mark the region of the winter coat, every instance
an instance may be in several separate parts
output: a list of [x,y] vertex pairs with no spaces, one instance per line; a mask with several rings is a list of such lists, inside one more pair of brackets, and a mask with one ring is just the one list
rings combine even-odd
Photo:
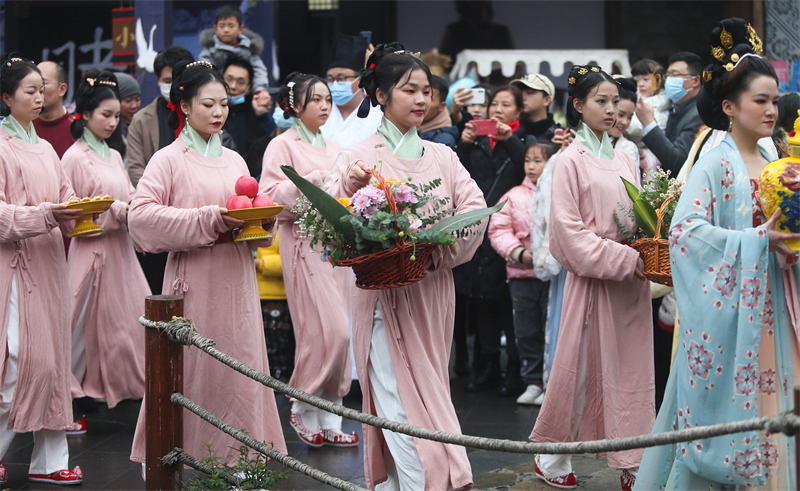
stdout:
[[213,28],[202,30],[199,36],[199,43],[203,48],[197,59],[210,62],[221,71],[229,60],[234,57],[247,61],[253,66],[253,79],[251,85],[253,93],[268,89],[269,81],[267,70],[260,55],[264,48],[264,40],[260,35],[246,28],[238,38],[238,43],[234,46],[222,43],[214,32]]
[[[534,195],[537,187],[526,176],[521,184],[511,189],[502,197],[500,201],[508,199],[508,203],[491,217],[488,229],[488,236],[495,251],[503,258],[507,258],[517,247],[522,247],[527,250],[531,250],[531,224],[534,211]],[[507,278],[536,278],[533,268],[514,261],[506,261],[506,272]]]
[[[525,176],[524,169],[524,146],[516,131],[507,141],[497,141],[494,150],[491,149],[488,137],[478,136],[473,144],[458,143],[457,152],[461,162],[476,182],[483,193],[488,207],[498,203],[502,195],[521,182]],[[492,247],[488,236],[484,236],[484,240],[470,261],[453,270],[457,292],[470,297],[495,300],[503,298],[507,295],[505,261]]]

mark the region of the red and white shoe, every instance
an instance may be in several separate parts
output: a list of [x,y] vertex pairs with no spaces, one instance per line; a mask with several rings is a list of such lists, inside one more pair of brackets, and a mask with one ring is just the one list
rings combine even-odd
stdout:
[[324,445],[339,447],[356,447],[359,443],[359,438],[356,432],[351,432],[350,434],[346,434],[340,431],[324,429],[321,433],[324,441]]
[[7,481],[7,469],[1,462],[0,465],[0,484],[2,483],[6,483]]
[[72,422],[66,431],[67,436],[72,436],[83,435],[87,433],[87,425],[85,417],[81,417],[81,418]]
[[304,426],[300,414],[292,411],[290,413],[290,424],[297,433],[301,440],[310,446],[316,448],[323,446],[324,440],[321,433],[310,430]]
[[29,481],[41,482],[59,485],[76,485],[82,483],[82,472],[79,466],[77,466],[71,470],[66,469],[54,472],[50,474],[29,474]]
[[535,473],[537,477],[543,480],[550,486],[563,489],[572,489],[577,487],[577,480],[574,473],[570,472],[569,474],[553,478],[547,478],[540,469],[539,462],[539,455],[535,455],[534,461]]
[[636,476],[627,469],[623,469],[620,479],[621,483],[621,489],[624,491],[631,491],[634,485],[636,480]]

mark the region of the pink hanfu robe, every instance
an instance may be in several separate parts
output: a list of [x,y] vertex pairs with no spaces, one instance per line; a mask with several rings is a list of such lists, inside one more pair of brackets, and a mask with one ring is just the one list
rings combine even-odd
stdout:
[[134,191],[120,154],[111,148],[109,157],[101,157],[79,138],[64,154],[62,163],[77,195],[83,197],[110,195],[116,202],[94,222],[105,229],[102,234],[71,239],[68,260],[71,308],[71,325],[74,330],[79,319],[83,320],[83,335],[85,343],[85,374],[80,372],[83,392],[86,396],[106,398],[109,408],[115,407],[119,401],[126,399],[141,399],[144,394],[144,330],[137,320],[144,312],[144,298],[151,294],[148,284],[137,259],[127,226],[128,203],[133,195]]
[[350,329],[348,312],[349,300],[344,294],[344,287],[350,280],[350,271],[346,268],[333,268],[330,263],[322,261],[319,254],[310,250],[309,239],[300,238],[300,227],[295,224],[296,216],[289,210],[302,193],[279,168],[283,165],[292,166],[302,177],[319,186],[332,169],[340,148],[336,141],[325,139],[326,147],[317,147],[303,140],[293,127],[271,141],[264,155],[260,192],[270,195],[275,203],[288,206],[278,218],[280,249],[286,290],[296,342],[295,368],[289,384],[303,391],[314,394],[322,390],[327,397],[343,398],[348,392],[351,384],[351,364],[349,351]]
[[[376,415],[368,372],[375,306],[380,302],[388,346],[402,403],[410,424],[426,428],[456,433],[462,433],[450,396],[448,366],[454,323],[455,294],[451,268],[469,260],[479,245],[488,220],[484,220],[472,235],[458,239],[455,245],[437,247],[432,256],[432,268],[423,279],[409,286],[385,290],[354,289],[353,338],[355,360],[363,395],[363,412]],[[482,193],[458,159],[455,153],[446,146],[425,141],[423,157],[416,159],[402,159],[395,156],[384,144],[381,136],[377,134],[344,150],[337,160],[337,169],[329,193],[335,196],[350,196],[356,191],[348,176],[351,167],[358,159],[380,171],[382,177],[403,180],[413,176],[413,182],[421,184],[440,177],[443,183],[431,192],[439,196],[451,198],[450,204],[458,214],[485,207]],[[424,468],[425,484],[428,490],[458,489],[472,484],[471,468],[464,447],[415,438],[416,448]],[[364,424],[364,467],[367,484],[371,488],[387,479],[386,462],[389,455],[381,430]]]
[[[138,185],[128,215],[130,232],[136,246],[147,253],[169,252],[163,287],[165,294],[184,295],[184,315],[194,322],[199,333],[214,340],[217,349],[262,372],[269,373],[268,363],[252,248],[270,245],[266,240],[222,243],[207,247],[227,230],[219,211],[234,192],[236,179],[249,173],[243,158],[223,147],[221,157],[205,157],[190,149],[180,137],[153,155]],[[286,449],[273,391],[220,363],[193,346],[184,349],[184,394],[236,428],[245,428],[253,438],[272,444],[275,449],[285,453]],[[187,412],[184,417],[184,449],[199,458],[207,454],[206,444],[211,443],[213,454],[227,463],[235,463],[241,443],[217,430],[193,414]],[[140,462],[145,460],[145,429],[143,404],[135,434],[131,459]]]
[[[550,252],[567,270],[559,335],[547,395],[529,439],[539,442],[572,442],[577,428],[577,441],[608,439],[648,434],[653,425],[655,416],[652,325],[649,283],[634,276],[639,259],[638,252],[620,242],[624,239],[614,220],[614,211],[629,231],[636,226],[617,203],[630,203],[620,176],[634,183],[639,182],[638,169],[625,154],[616,149],[614,160],[601,160],[590,153],[576,140],[558,158],[553,177],[550,228]],[[597,454],[608,459],[609,467],[620,469],[636,468],[641,460],[643,449]],[[577,383],[583,362],[585,367],[585,402],[577,413],[573,409],[578,398],[577,408],[581,407]]]
[[[0,263],[2,270],[0,281],[0,344],[6,351],[12,276],[16,281],[19,305],[19,344],[18,379],[11,405],[8,428],[20,433],[43,429],[64,430],[72,423],[70,384],[70,351],[71,347],[67,269],[62,232],[50,208],[51,203],[61,203],[75,197],[70,183],[52,146],[42,138],[37,145],[21,141],[0,128]],[[0,374],[5,374],[5,357],[0,357]]]

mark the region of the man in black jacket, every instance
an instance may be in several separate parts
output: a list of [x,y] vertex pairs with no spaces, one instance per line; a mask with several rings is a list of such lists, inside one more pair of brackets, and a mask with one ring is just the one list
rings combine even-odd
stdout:
[[519,79],[514,80],[510,83],[516,86],[522,91],[523,104],[522,113],[520,117],[520,129],[515,133],[525,142],[531,136],[536,139],[551,140],[558,125],[554,121],[549,109],[555,90],[553,83],[549,78],[538,73],[530,73]]
[[703,123],[697,111],[696,98],[701,86],[700,78],[703,67],[702,59],[695,54],[688,52],[679,52],[669,57],[665,85],[665,90],[672,103],[667,122],[666,128],[663,132],[654,119],[654,108],[642,101],[637,104],[636,115],[644,127],[642,142],[653,152],[661,163],[662,168],[670,171],[671,176],[676,176],[686,159],[695,137]]

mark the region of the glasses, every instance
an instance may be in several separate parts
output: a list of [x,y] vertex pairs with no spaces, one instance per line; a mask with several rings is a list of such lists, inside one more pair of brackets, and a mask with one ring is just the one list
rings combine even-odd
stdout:
[[52,84],[56,84],[57,86],[62,84],[62,82],[54,81],[49,81],[45,80],[42,85],[43,87],[47,87],[47,86]]
[[697,76],[699,75],[695,75],[686,73],[687,74],[676,72],[667,72],[667,76],[669,77],[673,77],[692,78]]
[[327,83],[330,84],[336,82],[344,82],[349,80],[352,79],[358,78],[358,75],[349,76],[342,74],[341,74],[336,77],[332,77],[328,76],[326,79]]

